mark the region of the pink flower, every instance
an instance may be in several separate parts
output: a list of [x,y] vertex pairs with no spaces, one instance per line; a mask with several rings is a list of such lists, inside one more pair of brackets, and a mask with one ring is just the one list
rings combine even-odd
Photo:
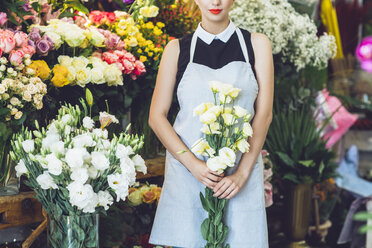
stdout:
[[106,61],[108,64],[112,64],[117,62],[119,58],[118,58],[117,54],[116,56],[113,52],[104,52],[102,55],[102,60]]
[[22,63],[22,60],[25,54],[22,50],[13,50],[10,52],[9,59],[10,63],[14,65],[14,64],[18,65]]
[[265,157],[269,155],[268,151],[266,150],[262,150],[261,153],[262,157]]
[[135,62],[135,67],[134,71],[135,75],[137,75],[138,76],[143,74],[146,73],[145,65],[140,61],[138,60],[136,61]]
[[264,185],[265,195],[264,193],[265,197],[265,206],[268,207],[272,205],[273,203],[273,199],[272,186],[269,182],[265,182]]
[[99,24],[100,25],[105,23],[107,19],[107,15],[106,17],[105,12],[97,11],[91,11],[89,17],[90,21],[96,24]]
[[10,51],[14,49],[16,43],[14,38],[14,34],[11,32],[6,32],[9,30],[7,30],[3,32],[4,36],[0,40],[0,50],[1,48],[4,53],[10,53]]
[[124,72],[125,74],[129,74],[133,72],[131,71],[133,71],[135,67],[134,67],[133,63],[126,59],[124,59],[123,58],[122,63],[124,67]]
[[4,12],[0,12],[0,25],[3,26],[4,26],[4,24],[8,21],[7,14]]
[[264,176],[264,181],[267,181],[273,174],[272,170],[270,167],[269,169],[265,169],[263,172]]
[[128,52],[127,52],[124,57],[126,59],[132,62],[135,62],[136,60],[135,56],[132,54]]
[[123,40],[120,40],[117,45],[116,48],[116,49],[121,50],[123,50],[125,48],[125,44]]
[[29,54],[31,57],[35,52],[35,48],[31,45],[27,45],[22,47],[22,51],[26,54]]
[[2,55],[2,49],[0,49],[0,58]]
[[28,35],[23,32],[18,32],[16,33],[15,33],[14,37],[16,44],[17,47],[22,47],[26,45],[27,45],[28,37]]
[[115,49],[114,54],[118,56],[119,59],[121,59],[125,56],[126,52],[125,50],[116,50]]
[[115,34],[112,34],[108,37],[107,37],[104,43],[105,46],[109,49],[115,49],[120,40],[121,40],[119,36]]
[[108,23],[112,23],[116,21],[116,16],[114,12],[106,12],[107,20],[110,22]]
[[118,62],[115,63],[121,72],[122,71],[124,70],[124,67],[122,63]]

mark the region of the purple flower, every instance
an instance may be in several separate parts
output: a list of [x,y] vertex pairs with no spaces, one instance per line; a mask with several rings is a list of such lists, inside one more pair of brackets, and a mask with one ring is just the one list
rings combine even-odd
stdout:
[[35,42],[30,39],[28,39],[28,43],[27,41],[28,45],[29,45],[35,48],[36,48],[35,43]]
[[8,21],[7,14],[4,12],[0,12],[0,25],[3,26],[4,26],[4,24]]
[[24,10],[28,12],[32,9],[30,4],[28,0],[22,7]]
[[42,56],[46,56],[48,53],[50,49],[50,46],[48,41],[44,39],[40,39],[40,40],[36,42],[36,48],[37,54],[41,55]]
[[50,37],[45,34],[44,34],[42,38],[42,40],[46,40],[48,43],[50,47],[49,51],[50,50],[54,50],[54,44],[52,40],[51,41]]
[[34,27],[33,29],[32,27],[32,29],[28,36],[29,39],[35,42],[39,41],[41,38],[40,31],[39,29]]
[[359,46],[357,47],[356,54],[357,58],[362,62],[366,60],[372,60],[372,36],[371,36],[363,39]]
[[105,40],[104,45],[109,49],[110,49],[114,50],[118,44],[121,40],[119,36],[115,34],[112,34]]
[[134,2],[134,0],[123,0],[123,3],[128,4],[130,4]]

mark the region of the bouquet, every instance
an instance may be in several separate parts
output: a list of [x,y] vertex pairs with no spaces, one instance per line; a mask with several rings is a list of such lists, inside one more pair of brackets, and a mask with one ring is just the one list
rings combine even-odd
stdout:
[[[235,88],[231,85],[222,83],[217,81],[210,81],[209,85],[213,93],[214,99],[214,103],[202,103],[194,109],[194,115],[199,115],[200,121],[204,124],[201,130],[205,135],[205,138],[201,138],[192,146],[191,150],[194,154],[208,157],[206,164],[209,169],[222,173],[229,167],[234,167],[236,160],[236,151],[244,153],[249,151],[249,145],[247,138],[253,136],[253,131],[249,122],[251,116],[246,109],[239,106],[235,106],[234,103],[238,96],[241,89]],[[208,217],[203,222],[201,228],[202,236],[207,242],[206,247],[230,247],[228,244],[223,246],[229,228],[223,222],[223,217],[226,206],[227,200],[213,197],[213,190],[206,186],[204,195],[200,192],[200,197],[203,208],[208,212]]]
[[[88,108],[82,99],[83,110],[78,105],[74,106],[69,105],[61,107],[57,116],[46,129],[40,129],[36,121],[37,130],[31,131],[24,129],[13,137],[12,144],[13,150],[10,154],[14,161],[19,161],[15,169],[18,176],[26,175],[27,179],[26,184],[36,192],[36,197],[42,204],[50,218],[58,221],[61,216],[69,216],[73,218],[72,232],[76,232],[76,247],[92,247],[94,236],[83,234],[92,232],[90,221],[77,221],[78,217],[101,212],[105,212],[114,201],[125,200],[128,195],[128,188],[136,183],[136,171],[146,172],[145,162],[137,153],[143,145],[143,137],[128,134],[124,132],[117,136],[113,133],[111,141],[106,127],[111,123],[119,123],[115,117],[105,112],[101,112],[99,117],[100,127],[95,127],[94,118],[88,117]],[[54,247],[59,247],[58,243],[64,244],[68,238],[64,235],[66,231],[58,225],[53,231],[55,239],[50,241]],[[90,104],[92,97],[88,97]]]

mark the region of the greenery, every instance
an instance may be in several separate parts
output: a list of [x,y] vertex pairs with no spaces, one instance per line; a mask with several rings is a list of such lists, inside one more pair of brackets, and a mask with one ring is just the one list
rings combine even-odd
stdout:
[[323,128],[318,128],[312,109],[312,105],[311,98],[309,97],[304,99],[302,104],[297,104],[296,108],[284,110],[279,107],[278,102],[274,108],[274,115],[272,123],[268,133],[265,146],[274,165],[274,176],[278,177],[296,184],[307,183],[318,183],[330,178],[337,176],[335,171],[337,164],[333,161],[334,153],[326,148],[326,143],[321,134]]

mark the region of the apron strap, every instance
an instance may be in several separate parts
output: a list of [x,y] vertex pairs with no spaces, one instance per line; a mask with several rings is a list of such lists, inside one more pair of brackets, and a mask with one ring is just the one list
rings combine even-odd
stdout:
[[193,61],[195,50],[196,46],[197,36],[195,33],[194,31],[194,33],[191,41],[190,50],[190,59],[189,63],[192,63]]
[[240,29],[238,28],[236,28],[236,33],[237,33],[240,45],[243,52],[243,53],[246,63],[250,63],[249,62],[248,50],[242,33]]

